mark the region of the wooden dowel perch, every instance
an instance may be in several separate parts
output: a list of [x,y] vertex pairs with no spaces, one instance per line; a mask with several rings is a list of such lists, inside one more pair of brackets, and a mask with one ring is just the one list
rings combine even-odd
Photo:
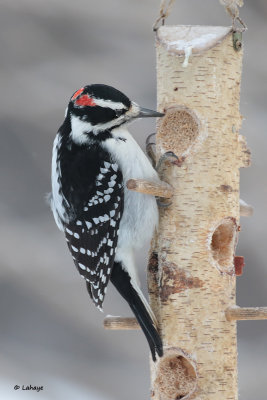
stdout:
[[145,194],[153,195],[159,197],[166,198],[170,198],[174,195],[173,194],[174,191],[172,186],[163,181],[157,182],[148,181],[140,179],[131,179],[127,181],[127,188],[130,190]]
[[241,199],[240,200],[240,216],[242,216],[249,217],[253,215],[253,212],[254,210],[252,206],[247,204],[246,202]]
[[231,307],[226,310],[225,314],[228,321],[243,320],[263,320],[267,319],[267,307],[252,307],[248,308],[240,307]]
[[[267,320],[267,307],[240,307],[236,306],[234,307],[229,307],[225,312],[226,319],[229,321],[242,320]],[[112,330],[136,330],[141,329],[139,324],[136,318],[128,317],[107,316],[104,320],[104,328]]]
[[104,327],[105,329],[114,330],[134,330],[141,329],[139,324],[136,319],[137,318],[132,317],[128,317],[110,316],[106,316],[104,320]]

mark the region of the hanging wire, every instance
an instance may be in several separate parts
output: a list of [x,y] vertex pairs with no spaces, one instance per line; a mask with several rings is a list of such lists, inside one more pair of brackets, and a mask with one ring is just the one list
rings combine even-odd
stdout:
[[160,21],[162,26],[165,24],[165,19],[167,18],[171,11],[171,9],[175,0],[161,0],[159,15],[155,22],[153,26],[153,31],[157,31],[160,25]]
[[[224,7],[226,11],[232,19],[232,27],[234,32],[242,32],[246,30],[247,26],[239,16],[239,7],[243,7],[243,0],[219,0]],[[159,15],[155,22],[153,26],[153,31],[157,31],[160,25],[165,25],[165,20],[169,15],[175,0],[161,0]],[[237,27],[236,24],[238,21],[242,27]]]
[[[243,21],[239,16],[239,8],[243,6],[243,0],[220,0],[220,2],[224,7],[229,16],[232,18],[232,27],[234,32],[242,32],[246,30],[247,28],[246,24]],[[241,26],[241,27],[236,26],[237,21]]]

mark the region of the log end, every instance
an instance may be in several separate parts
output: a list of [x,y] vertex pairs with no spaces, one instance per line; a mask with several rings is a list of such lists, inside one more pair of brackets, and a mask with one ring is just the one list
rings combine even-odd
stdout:
[[157,41],[161,44],[170,52],[175,53],[179,55],[185,55],[189,48],[192,53],[199,53],[203,51],[207,50],[213,47],[224,39],[227,35],[231,33],[233,27],[207,26],[185,26],[162,26],[158,29],[157,34]]

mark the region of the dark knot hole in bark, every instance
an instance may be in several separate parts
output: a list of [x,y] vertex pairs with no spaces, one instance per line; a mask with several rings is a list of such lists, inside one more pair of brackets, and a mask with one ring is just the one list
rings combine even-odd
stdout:
[[235,219],[229,217],[222,220],[220,224],[217,226],[212,235],[211,244],[211,250],[214,261],[215,260],[217,268],[222,272],[230,274],[234,274],[234,256],[235,248],[237,240],[237,225]]
[[154,383],[156,391],[159,393],[159,397],[163,400],[185,400],[195,391],[196,387],[197,376],[195,368],[190,360],[183,355],[176,352],[171,352],[161,359],[157,371],[157,375],[156,379]]

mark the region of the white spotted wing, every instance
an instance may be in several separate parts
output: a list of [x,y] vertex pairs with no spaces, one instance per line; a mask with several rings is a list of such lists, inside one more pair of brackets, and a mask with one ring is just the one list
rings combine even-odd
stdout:
[[99,173],[96,178],[94,193],[87,199],[82,199],[82,208],[78,215],[69,223],[65,224],[64,230],[68,245],[77,268],[79,272],[86,281],[88,290],[91,297],[96,306],[101,309],[105,294],[112,270],[118,238],[118,233],[119,225],[123,210],[123,198],[122,175],[116,163],[105,161],[101,167]]

